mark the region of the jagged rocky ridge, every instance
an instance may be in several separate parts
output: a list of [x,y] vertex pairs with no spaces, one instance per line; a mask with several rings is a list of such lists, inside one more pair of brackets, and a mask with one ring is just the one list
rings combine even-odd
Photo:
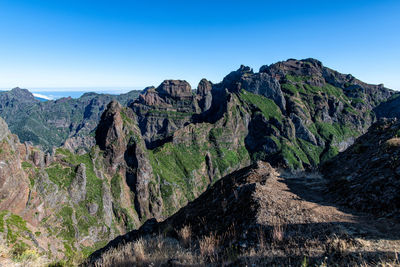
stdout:
[[[125,178],[135,196],[135,204],[139,219],[154,217],[159,219],[164,218],[203,192],[208,185],[221,177],[254,161],[260,159],[270,162],[275,166],[287,167],[294,169],[315,168],[319,163],[332,157],[352,144],[357,137],[366,131],[375,119],[373,108],[393,95],[393,91],[385,88],[381,85],[368,85],[349,75],[344,75],[324,67],[318,60],[308,59],[303,61],[291,60],[262,67],[259,73],[255,73],[249,68],[244,66],[225,77],[221,83],[213,84],[204,79],[200,82],[196,94],[192,94],[190,85],[186,81],[172,80],[163,82],[158,88],[147,88],[139,98],[131,103],[128,108],[123,108],[116,104],[112,104],[112,111],[106,111],[98,129],[96,139],[116,170],[121,164],[132,171],[124,170]],[[138,167],[139,162],[133,155],[140,158],[144,168]]]
[[[349,146],[355,138],[365,132],[375,119],[373,108],[393,95],[394,91],[387,89],[381,85],[368,85],[349,75],[344,75],[325,67],[318,60],[308,59],[306,60],[291,60],[261,67],[259,73],[255,73],[248,67],[243,66],[238,70],[227,75],[220,84],[213,84],[203,79],[198,86],[198,93],[194,96],[189,95],[190,87],[185,81],[166,81],[157,88],[150,88],[136,101],[130,106],[138,116],[139,127],[145,140],[147,148],[152,149],[170,141],[175,131],[190,123],[197,125],[204,122],[214,123],[228,112],[225,99],[237,97],[237,107],[249,117],[243,126],[248,131],[240,133],[245,137],[245,145],[253,159],[261,159],[295,168],[310,168],[335,155]],[[166,93],[174,87],[185,88],[185,95],[179,96],[179,92],[173,96]]]
[[[391,90],[386,89],[382,86],[367,85],[348,75],[342,75],[324,67],[318,61],[312,60],[297,61],[290,60],[261,68],[262,72],[254,74],[250,68],[242,67],[237,71],[230,74],[219,84],[214,85],[204,79],[200,82],[197,93],[193,95],[189,84],[184,81],[165,81],[157,88],[147,88],[141,96],[126,108],[114,102],[110,104],[97,129],[96,140],[105,155],[112,171],[119,172],[128,185],[132,193],[132,203],[137,213],[135,219],[141,221],[148,218],[164,219],[189,201],[194,199],[211,184],[223,176],[249,164],[251,160],[264,159],[278,166],[287,166],[293,168],[315,167],[322,161],[336,155],[339,150],[343,150],[354,141],[356,137],[366,130],[375,118],[370,109],[393,94]],[[208,103],[204,107],[198,103]]]
[[0,115],[8,124],[12,132],[16,134],[22,142],[29,141],[36,145],[41,145],[44,150],[51,151],[53,146],[58,147],[64,144],[70,149],[89,148],[94,145],[94,139],[91,135],[99,122],[102,113],[107,105],[111,100],[115,99],[125,105],[138,96],[139,91],[132,91],[128,93],[119,95],[115,95],[91,93],[87,93],[77,99],[69,98],[63,98],[53,101],[39,101],[26,89],[15,88],[9,91],[0,92]]

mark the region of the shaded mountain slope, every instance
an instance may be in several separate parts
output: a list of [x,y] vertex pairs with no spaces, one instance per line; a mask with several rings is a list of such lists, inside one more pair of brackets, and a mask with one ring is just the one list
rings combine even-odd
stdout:
[[334,192],[339,202],[349,206],[381,216],[390,216],[399,218],[400,204],[400,123],[395,119],[383,119],[372,125],[366,134],[360,137],[351,147],[328,162],[322,167],[323,173],[331,180],[330,185],[330,190]]
[[10,91],[0,92],[0,116],[4,118],[13,133],[17,134],[19,138],[22,142],[29,141],[36,145],[40,145],[46,150],[51,150],[53,146],[60,146],[67,141],[67,147],[74,149],[81,147],[88,148],[94,144],[93,139],[89,135],[96,127],[102,113],[107,105],[111,100],[116,99],[125,105],[131,100],[138,96],[139,91],[132,91],[126,94],[118,95],[87,93],[77,99],[67,98],[63,98],[53,101],[39,101],[26,89],[15,88]]
[[395,118],[400,119],[400,93],[396,93],[386,101],[377,106],[374,110],[375,113],[378,118]]
[[[258,163],[234,172],[218,181],[195,200],[164,221],[159,223],[155,220],[149,220],[140,228],[112,241],[104,248],[92,254],[85,266],[114,266],[151,265],[156,266],[209,265],[213,266],[226,265],[230,266],[249,265],[255,266],[276,265],[287,265],[298,266],[306,264],[343,265],[372,264],[379,262],[395,262],[396,250],[400,245],[399,241],[392,241],[393,235],[389,237],[386,230],[379,230],[383,223],[367,217],[343,212],[339,210],[324,198],[323,188],[325,183],[322,177],[309,177],[310,181],[305,183],[303,177],[283,174],[282,176],[267,163]],[[304,191],[297,193],[296,182],[304,183],[305,189],[313,192],[313,199],[303,198]],[[379,237],[380,241],[376,243],[369,241]]]

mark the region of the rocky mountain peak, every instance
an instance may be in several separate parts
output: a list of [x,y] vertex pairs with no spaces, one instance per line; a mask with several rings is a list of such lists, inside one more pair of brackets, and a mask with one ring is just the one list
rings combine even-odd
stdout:
[[160,107],[164,108],[169,107],[169,108],[173,107],[176,101],[189,100],[193,98],[191,87],[189,83],[183,80],[165,80],[156,88],[151,86],[146,88],[142,92],[136,102],[138,104],[146,105],[147,106]]
[[183,80],[166,80],[161,83],[161,85],[155,90],[162,96],[169,96],[175,98],[188,98],[192,96],[191,86],[190,85],[187,81]]
[[209,110],[212,104],[212,88],[213,86],[211,82],[205,79],[202,79],[199,83],[197,89],[197,94],[196,98],[198,102],[198,104],[202,112]]
[[220,89],[227,89],[230,91],[236,91],[240,89],[241,88],[238,88],[237,84],[243,76],[248,76],[253,74],[253,69],[247,66],[241,65],[239,69],[235,71],[233,71],[226,76],[225,76],[223,80],[219,85],[219,87],[223,87]]
[[287,75],[295,76],[308,77],[313,78],[313,83],[317,86],[323,86],[324,82],[322,75],[323,66],[321,62],[315,59],[309,58],[303,60],[291,59],[285,60],[287,61],[278,62],[274,64],[262,66],[260,69],[260,73],[267,73],[278,80],[284,79]]
[[96,144],[99,145],[100,149],[105,150],[106,156],[109,160],[112,165],[116,164],[123,152],[125,148],[125,143],[123,129],[123,120],[121,114],[122,106],[116,101],[112,101],[108,104],[104,113],[102,114],[101,119],[96,130]]
[[20,101],[30,101],[37,102],[38,100],[34,98],[33,94],[28,90],[26,89],[22,89],[18,87],[14,88],[10,91],[10,92],[12,96],[16,98]]
[[206,79],[203,78],[199,83],[197,87],[197,94],[201,96],[205,96],[206,95],[210,92],[211,92],[212,88],[212,83]]

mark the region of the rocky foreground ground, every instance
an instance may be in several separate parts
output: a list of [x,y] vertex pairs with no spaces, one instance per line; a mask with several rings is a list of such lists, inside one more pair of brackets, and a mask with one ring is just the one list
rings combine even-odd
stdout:
[[400,223],[390,218],[379,218],[367,213],[358,212],[336,204],[326,192],[328,181],[317,173],[302,173],[294,174],[276,170],[267,163],[258,163],[227,176],[217,182],[197,199],[164,222],[149,221],[137,231],[133,231],[110,242],[108,246],[93,254],[90,262],[83,265],[92,266],[148,266],[187,266],[191,265],[262,266],[268,265],[277,266],[353,266],[400,265],[398,258],[400,246]]

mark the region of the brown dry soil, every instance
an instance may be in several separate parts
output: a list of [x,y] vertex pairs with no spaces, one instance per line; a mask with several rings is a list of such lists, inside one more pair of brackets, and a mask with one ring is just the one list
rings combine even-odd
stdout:
[[[260,209],[259,218],[259,223],[277,224],[287,229],[292,228],[299,231],[309,231],[309,233],[294,233],[294,237],[303,235],[308,238],[309,245],[305,245],[306,250],[299,250],[304,256],[320,258],[321,254],[334,257],[331,263],[350,265],[366,264],[370,265],[388,263],[393,266],[399,264],[400,238],[400,222],[386,217],[378,218],[370,214],[360,212],[334,204],[333,197],[327,191],[327,181],[319,174],[301,173],[293,174],[282,171],[278,176],[272,179],[257,193],[261,204],[266,206]],[[325,242],[325,247],[321,246],[317,240]],[[297,241],[292,248],[299,247]],[[282,250],[285,251],[290,249],[290,245]],[[317,245],[313,249],[312,242]],[[284,235],[291,235],[287,231]]]

